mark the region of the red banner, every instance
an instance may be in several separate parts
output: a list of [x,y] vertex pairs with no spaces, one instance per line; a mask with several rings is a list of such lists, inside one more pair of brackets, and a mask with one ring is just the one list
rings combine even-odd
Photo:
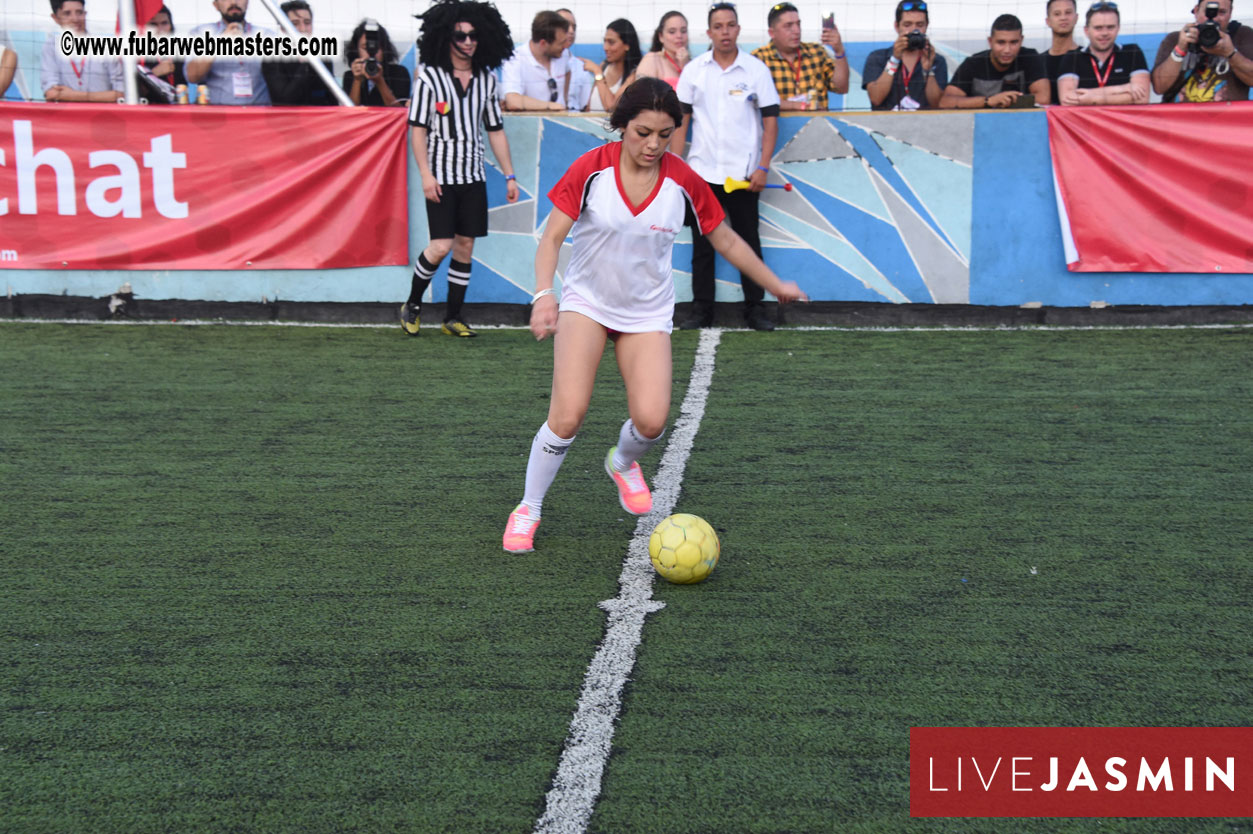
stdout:
[[408,226],[406,114],[403,109],[175,106],[123,107],[111,104],[3,104],[0,114],[0,267],[32,269],[309,269],[408,264]]
[[1086,272],[1253,273],[1253,203],[1250,198],[1247,173],[1253,169],[1253,101],[1218,104],[1176,104],[1157,106],[1087,107],[1052,107],[1047,109],[1051,152],[1070,271]]
[[910,730],[910,816],[926,817],[1253,817],[1253,728],[973,727],[915,727]]

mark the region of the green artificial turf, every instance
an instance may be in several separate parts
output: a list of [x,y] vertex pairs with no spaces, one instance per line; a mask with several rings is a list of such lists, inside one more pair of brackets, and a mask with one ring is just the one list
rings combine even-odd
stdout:
[[[542,811],[587,665],[600,639],[635,520],[622,513],[600,466],[626,409],[620,381],[608,353],[591,413],[549,496],[534,555],[501,553],[503,520],[519,497],[530,439],[547,411],[551,350],[521,331],[485,331],[474,341],[370,329],[28,325],[0,324],[0,484],[0,832],[528,831]],[[724,334],[709,401],[685,475],[678,509],[707,517],[723,537],[723,562],[704,585],[655,587],[666,608],[648,617],[591,828],[592,832],[1233,831],[1239,820],[915,821],[908,817],[908,727],[922,725],[1247,725],[1250,675],[1252,332],[1206,331]],[[679,411],[697,338],[676,333],[674,415]]]

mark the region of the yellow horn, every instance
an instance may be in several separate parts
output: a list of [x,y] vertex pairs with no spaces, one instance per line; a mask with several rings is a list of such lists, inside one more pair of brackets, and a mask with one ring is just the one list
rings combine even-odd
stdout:
[[750,182],[746,180],[739,180],[729,176],[725,181],[724,186],[725,191],[730,192],[738,190],[748,189],[750,186]]

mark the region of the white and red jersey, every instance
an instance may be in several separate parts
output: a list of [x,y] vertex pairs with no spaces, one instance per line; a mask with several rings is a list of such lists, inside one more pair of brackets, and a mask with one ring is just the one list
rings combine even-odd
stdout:
[[619,167],[622,142],[614,142],[591,150],[578,158],[548,195],[554,206],[574,219],[572,255],[564,273],[560,309],[582,313],[611,329],[623,332],[671,332],[675,297],[672,275],[672,247],[690,206],[702,234],[708,234],[724,219],[725,213],[707,184],[682,159],[671,153],[662,154],[659,175],[654,189],[641,205],[632,207],[622,187]]

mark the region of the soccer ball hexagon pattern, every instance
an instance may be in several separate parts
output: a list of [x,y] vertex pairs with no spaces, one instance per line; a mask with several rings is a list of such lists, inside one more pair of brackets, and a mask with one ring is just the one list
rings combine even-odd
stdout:
[[720,554],[720,542],[714,529],[703,518],[685,513],[669,515],[657,525],[649,538],[649,555],[654,568],[664,579],[677,584],[691,584],[703,581],[712,571],[718,562]]

